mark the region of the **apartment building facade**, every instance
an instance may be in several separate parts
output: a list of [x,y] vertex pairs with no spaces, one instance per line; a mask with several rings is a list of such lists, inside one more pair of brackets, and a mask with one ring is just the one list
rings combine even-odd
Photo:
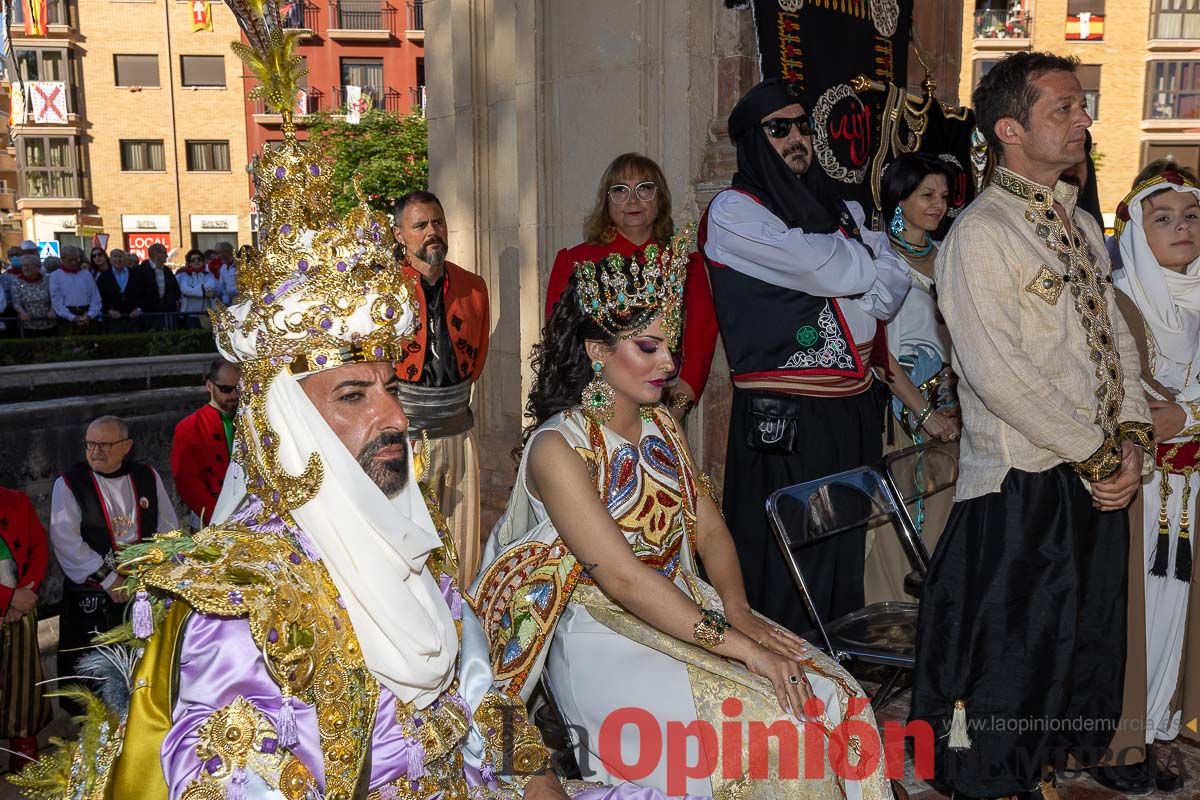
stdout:
[[1200,169],[1200,0],[965,0],[960,101],[970,103],[969,94],[985,73],[1004,55],[1015,50],[1043,50],[1078,57],[1081,65],[1078,72],[1094,121],[1092,132],[1096,150],[1100,155],[1098,182],[1101,204],[1108,224],[1139,170],[1152,159],[1169,156],[1194,169]]
[[[297,98],[296,117],[303,138],[304,115],[325,112],[344,114],[357,86],[360,98],[368,98],[359,108],[376,108],[400,115],[425,109],[424,40],[424,0],[299,0],[289,6],[284,25],[301,35],[297,53],[304,61],[308,73],[303,82],[303,95]],[[281,139],[281,116],[258,99],[245,99],[246,126],[250,152],[258,152],[265,144]],[[254,88],[254,81],[246,80],[246,93]]]
[[247,162],[242,65],[228,47],[240,34],[235,20],[223,3],[211,3],[211,30],[194,31],[196,6],[187,0],[47,0],[49,25],[45,36],[22,35],[20,4],[14,4],[13,49],[26,97],[26,113],[12,128],[19,180],[16,204],[25,238],[90,247],[94,233],[107,234],[109,249],[120,247],[142,254],[156,241],[183,252],[192,247],[206,248],[223,239],[238,244],[250,241],[249,187],[244,168]]

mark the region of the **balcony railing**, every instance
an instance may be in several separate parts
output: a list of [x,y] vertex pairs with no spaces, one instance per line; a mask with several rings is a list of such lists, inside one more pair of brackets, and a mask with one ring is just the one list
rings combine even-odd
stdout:
[[1162,40],[1200,39],[1200,0],[1156,0],[1151,20],[1151,29],[1150,38]]
[[999,9],[977,10],[974,16],[974,39],[1027,39],[1031,38],[1032,18],[1027,16],[1024,11],[1019,11]]
[[[362,96],[371,96],[371,110],[382,110],[398,115],[402,113],[401,104],[401,93],[393,88],[389,87],[382,87],[362,86]],[[334,104],[333,113],[338,114],[344,114],[346,110],[346,86],[334,86],[333,90]]]
[[424,117],[426,110],[426,103],[427,97],[426,90],[426,86],[421,85],[411,88],[412,98],[410,113],[418,112]]
[[[312,88],[307,90],[304,114],[317,114],[324,110],[330,110],[326,108],[327,100],[325,94],[318,89]],[[253,115],[276,115],[280,113],[278,109],[268,106],[263,98],[256,98],[254,102]]]
[[287,29],[317,31],[318,17],[318,7],[310,2],[296,2],[291,8],[283,20],[283,26]]
[[341,30],[360,31],[381,31],[394,32],[396,9],[378,0],[342,0],[331,4],[331,27]]
[[407,30],[414,31],[425,31],[423,8],[424,0],[409,0],[408,5],[408,25]]

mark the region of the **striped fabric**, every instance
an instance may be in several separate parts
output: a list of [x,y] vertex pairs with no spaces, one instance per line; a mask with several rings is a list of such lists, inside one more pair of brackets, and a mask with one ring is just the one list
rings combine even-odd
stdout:
[[50,706],[43,693],[43,686],[36,685],[43,679],[37,635],[37,610],[14,622],[0,625],[0,739],[36,736],[50,719]]
[[427,484],[434,492],[458,553],[459,567],[459,585],[464,588],[470,586],[479,567],[482,555],[482,546],[480,538],[480,486],[478,452],[475,432],[471,430],[465,433],[444,437],[431,438]]
[[[872,371],[868,368],[862,377],[850,378],[842,376],[832,376],[758,373],[748,376],[733,376],[733,384],[738,388],[746,390],[765,391],[819,397],[844,397],[860,394],[870,386],[873,380]],[[855,345],[864,365],[869,363],[874,339]]]

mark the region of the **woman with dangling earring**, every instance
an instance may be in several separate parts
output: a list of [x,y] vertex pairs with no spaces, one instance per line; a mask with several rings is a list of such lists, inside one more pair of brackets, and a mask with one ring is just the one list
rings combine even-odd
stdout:
[[[960,434],[960,419],[953,388],[954,378],[949,366],[950,342],[948,331],[937,310],[933,265],[938,251],[932,239],[948,213],[952,169],[939,159],[923,154],[905,154],[888,166],[883,176],[882,201],[891,247],[909,266],[913,285],[895,318],[888,324],[889,368],[886,382],[891,393],[884,442],[884,454],[931,440],[955,441]],[[867,603],[913,599],[904,589],[904,578],[914,569],[898,538],[877,533],[869,549],[863,582]],[[948,491],[918,503],[914,519],[927,548],[932,552],[947,518],[952,500]]]
[[[733,543],[706,478],[698,473],[678,424],[662,401],[662,387],[675,368],[671,352],[681,333],[684,284],[691,247],[681,235],[666,250],[648,246],[637,261],[617,255],[577,265],[533,352],[534,382],[516,482],[505,514],[494,530],[468,601],[484,628],[499,690],[527,699],[543,676],[566,723],[583,732],[574,752],[585,779],[605,781],[630,779],[621,767],[600,759],[637,753],[646,736],[701,722],[722,730],[754,722],[775,727],[790,724],[782,757],[751,737],[698,745],[703,752],[686,754],[687,763],[713,765],[714,774],[681,776],[678,763],[638,758],[650,771],[634,782],[675,795],[717,796],[891,798],[880,763],[858,766],[866,745],[844,765],[828,737],[845,720],[874,731],[873,713],[859,685],[837,663],[793,633],[750,609]],[[766,775],[727,770],[730,747],[740,750],[741,763],[763,763]],[[818,777],[796,778],[796,763],[823,765]],[[611,726],[634,710],[637,724]],[[704,559],[708,582],[698,575],[697,559]]]
[[[656,162],[638,153],[624,153],[609,164],[600,180],[593,208],[584,224],[584,242],[558,252],[547,284],[546,319],[550,318],[565,289],[576,263],[601,260],[614,253],[626,258],[642,253],[648,245],[665,246],[674,232],[671,194],[662,170]],[[678,373],[664,385],[664,400],[677,420],[681,420],[698,401],[705,387],[715,350],[717,326],[711,291],[703,262],[698,252],[692,252],[689,260],[684,297],[686,323],[681,342]]]

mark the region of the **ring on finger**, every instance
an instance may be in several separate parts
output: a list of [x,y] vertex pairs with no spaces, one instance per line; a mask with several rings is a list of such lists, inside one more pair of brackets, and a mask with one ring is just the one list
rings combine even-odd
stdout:
[[788,680],[790,684],[796,685],[800,684],[801,680],[799,676],[793,674],[788,676]]

